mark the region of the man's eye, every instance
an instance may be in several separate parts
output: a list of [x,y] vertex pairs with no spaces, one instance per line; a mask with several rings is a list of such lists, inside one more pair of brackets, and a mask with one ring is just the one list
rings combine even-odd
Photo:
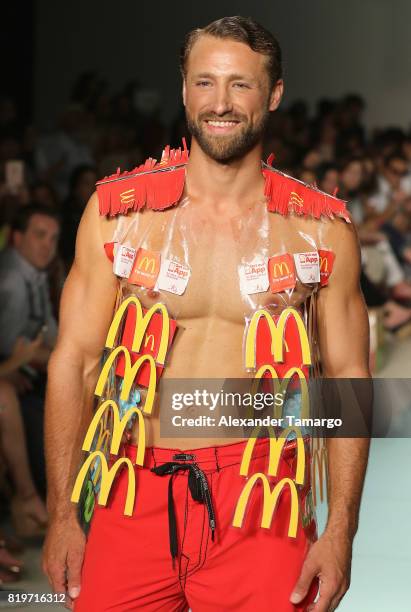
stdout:
[[234,83],[234,86],[241,89],[249,89],[249,85],[247,83],[243,83],[239,82],[241,83]]
[[208,81],[199,81],[198,83],[197,81],[197,86],[205,87],[209,85],[210,85],[212,84]]

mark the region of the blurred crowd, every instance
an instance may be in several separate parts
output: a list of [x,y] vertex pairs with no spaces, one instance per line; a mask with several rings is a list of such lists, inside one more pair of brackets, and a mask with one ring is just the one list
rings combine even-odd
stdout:
[[[19,114],[18,101],[6,95],[0,99],[0,452],[0,506],[8,509],[17,536],[24,537],[43,533],[47,521],[43,448],[43,421],[47,362],[56,339],[60,293],[74,256],[75,236],[82,212],[95,187],[96,179],[121,169],[132,169],[149,156],[159,158],[164,144],[179,145],[183,136],[187,137],[183,108],[170,127],[161,120],[160,96],[132,81],[113,96],[106,82],[93,72],[80,75],[73,87],[71,97],[54,126],[45,133]],[[346,201],[358,228],[362,263],[361,284],[369,309],[378,309],[384,329],[394,334],[411,322],[411,133],[396,127],[367,131],[362,123],[366,104],[360,96],[351,94],[337,100],[321,99],[312,113],[304,101],[296,101],[273,114],[267,132],[265,147],[266,156],[274,151],[276,167],[328,193],[336,193]],[[15,579],[21,571],[21,564],[14,555],[19,542],[0,532],[0,583]]]

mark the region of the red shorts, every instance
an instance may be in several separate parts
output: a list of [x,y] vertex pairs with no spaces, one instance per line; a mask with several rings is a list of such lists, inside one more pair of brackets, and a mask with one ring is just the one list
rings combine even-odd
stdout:
[[[295,606],[289,600],[311,542],[317,538],[315,520],[306,510],[309,488],[309,481],[299,493],[300,513],[297,538],[289,538],[290,494],[287,486],[281,493],[269,528],[261,528],[262,506],[262,488],[259,482],[250,496],[242,527],[233,527],[232,522],[238,499],[247,479],[238,473],[246,441],[214,447],[186,450],[151,447],[146,449],[144,467],[136,466],[136,497],[133,517],[123,515],[127,484],[125,469],[118,475],[107,507],[96,506],[88,538],[82,573],[81,593],[74,606],[75,612],[187,611],[200,612],[232,611],[239,612],[280,612],[303,611],[316,598],[318,583],[313,582],[310,592],[302,604]],[[173,564],[170,552],[169,503],[169,475],[160,476],[149,469],[174,460],[177,453],[191,454],[195,456],[193,460],[203,472],[208,482],[215,518],[215,533],[212,541],[207,504],[193,499],[189,485],[187,470],[173,473],[172,497],[175,511],[178,554]],[[272,489],[275,482],[285,477],[295,478],[295,444],[291,441],[285,446],[276,477],[268,477]],[[248,473],[267,472],[269,448],[268,439],[258,439]],[[136,446],[129,445],[125,451],[132,460],[135,456]]]

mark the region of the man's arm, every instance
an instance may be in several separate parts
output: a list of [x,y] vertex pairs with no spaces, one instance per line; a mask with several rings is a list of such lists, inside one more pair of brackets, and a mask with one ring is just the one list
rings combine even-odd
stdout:
[[[327,442],[329,474],[328,519],[325,532],[311,548],[294,591],[303,596],[292,601],[300,601],[307,591],[314,576],[319,576],[321,583],[319,601],[308,609],[323,612],[335,609],[349,586],[352,543],[357,529],[360,503],[368,456],[369,438],[328,438]],[[360,272],[360,253],[354,226],[336,221],[328,239],[336,255],[334,269],[327,287],[320,290],[318,300],[319,344],[324,377],[331,378],[367,378],[371,376],[369,370],[369,326],[368,317],[359,282]]]
[[81,461],[81,448],[87,427],[91,419],[94,391],[107,332],[113,315],[117,286],[117,282],[103,248],[104,240],[109,240],[110,222],[99,218],[97,195],[93,194],[84,213],[77,236],[75,260],[63,290],[60,312],[60,327],[56,346],[49,360],[45,424],[45,444],[47,465],[48,495],[47,501],[50,518],[50,526],[44,549],[43,566],[55,590],[61,592],[75,588],[79,589],[85,539],[76,518],[76,507],[70,500],[73,486]]
[[[371,378],[369,367],[369,320],[359,281],[361,269],[360,256],[356,235],[353,226],[343,225],[335,243],[336,260],[334,272],[331,276],[328,288],[320,292],[318,313],[320,350],[324,376],[328,378]],[[329,462],[329,507],[327,529],[345,530],[348,537],[353,538],[356,533],[360,501],[368,456],[369,438],[328,438],[327,443]]]

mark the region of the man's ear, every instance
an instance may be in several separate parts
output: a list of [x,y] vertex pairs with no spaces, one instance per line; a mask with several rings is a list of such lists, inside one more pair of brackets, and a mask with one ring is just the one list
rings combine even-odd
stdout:
[[184,77],[183,79],[182,96],[183,101],[183,105],[186,106],[186,81]]
[[283,95],[284,87],[284,83],[282,79],[279,79],[274,86],[271,93],[270,98],[269,111],[275,111],[278,107],[281,101]]

